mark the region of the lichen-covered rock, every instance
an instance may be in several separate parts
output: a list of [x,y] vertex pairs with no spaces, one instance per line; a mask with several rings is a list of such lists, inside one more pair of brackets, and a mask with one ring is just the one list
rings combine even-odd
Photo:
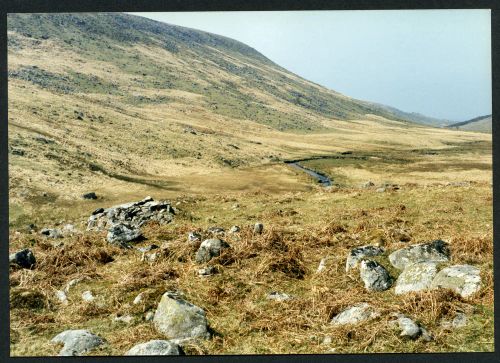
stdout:
[[408,265],[418,262],[445,262],[449,260],[449,256],[450,254],[447,243],[441,240],[436,240],[431,242],[422,244],[414,245],[395,251],[389,255],[389,259],[392,265],[397,268],[403,270]]
[[438,272],[431,284],[431,289],[442,288],[450,289],[461,295],[462,297],[466,298],[472,295],[480,289],[481,282],[480,271],[479,269],[470,265],[456,265],[445,268]]
[[107,236],[107,240],[110,244],[114,244],[126,247],[128,243],[139,239],[142,237],[142,233],[139,228],[135,228],[129,225],[122,223],[113,226],[109,228]]
[[369,291],[383,291],[389,289],[392,285],[394,280],[393,279],[385,268],[377,262],[368,260],[361,261],[360,276],[365,285],[365,288]]
[[254,230],[253,230],[255,234],[262,234],[264,227],[262,223],[256,223],[254,226]]
[[39,232],[43,235],[48,237],[49,238],[54,238],[54,239],[63,237],[63,234],[61,230],[57,229],[54,229],[44,228]]
[[128,351],[124,354],[130,356],[150,356],[173,355],[181,355],[182,351],[178,345],[172,342],[164,340],[152,340],[145,343],[138,344],[133,347]]
[[384,253],[384,249],[376,246],[367,245],[352,249],[349,254],[346,261],[346,272],[353,268],[357,267],[360,260],[366,257],[372,257],[380,255]]
[[167,291],[162,297],[154,316],[153,321],[155,328],[161,333],[170,338],[182,339],[187,338],[209,338],[206,316],[204,310],[188,302]]
[[355,324],[364,321],[376,318],[381,314],[367,303],[359,303],[342,311],[331,320],[331,325],[340,325]]
[[399,328],[401,329],[401,333],[400,336],[403,337],[411,339],[416,339],[421,334],[421,330],[418,324],[416,323],[411,319],[405,316],[400,316],[398,319]]
[[432,282],[437,272],[437,263],[433,262],[418,262],[407,266],[399,276],[395,285],[395,294],[401,294],[429,289]]
[[94,211],[88,220],[87,226],[87,230],[92,231],[100,231],[108,229],[117,224],[125,223],[133,228],[138,228],[149,221],[155,221],[161,224],[171,223],[176,212],[168,201],[154,201],[152,197],[147,197],[140,201],[118,205],[106,209],[100,208]]
[[188,236],[187,240],[189,242],[187,243],[194,244],[201,241],[202,236],[198,233],[196,232],[190,232],[189,231]]
[[209,261],[214,257],[220,256],[222,250],[231,246],[222,240],[214,238],[215,239],[208,239],[202,242],[196,254],[195,258],[197,263],[205,263]]
[[57,343],[62,343],[65,345],[59,353],[59,356],[79,356],[92,350],[105,343],[104,339],[98,336],[93,334],[86,330],[67,330],[55,336],[50,342]]
[[17,265],[17,266],[28,269],[32,269],[35,265],[36,263],[36,259],[33,253],[30,249],[23,249],[23,250],[13,253],[9,255],[9,264]]

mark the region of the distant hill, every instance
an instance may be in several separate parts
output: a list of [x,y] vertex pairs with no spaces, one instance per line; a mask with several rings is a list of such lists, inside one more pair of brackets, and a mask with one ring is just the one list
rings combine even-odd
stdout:
[[446,126],[451,129],[456,129],[466,131],[474,131],[479,132],[492,133],[492,115],[484,115],[486,116],[481,116],[465,121]]
[[420,114],[421,113],[409,112],[405,112],[393,107],[385,105],[372,103],[372,107],[378,107],[390,112],[397,117],[406,120],[416,123],[426,125],[437,127],[443,127],[449,125],[453,123],[451,120],[435,118]]

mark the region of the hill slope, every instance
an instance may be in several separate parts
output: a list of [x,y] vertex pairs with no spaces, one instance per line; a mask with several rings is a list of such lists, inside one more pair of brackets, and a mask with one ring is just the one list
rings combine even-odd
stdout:
[[486,116],[481,116],[465,121],[449,125],[448,128],[466,131],[474,131],[479,132],[492,133],[492,115],[484,115]]

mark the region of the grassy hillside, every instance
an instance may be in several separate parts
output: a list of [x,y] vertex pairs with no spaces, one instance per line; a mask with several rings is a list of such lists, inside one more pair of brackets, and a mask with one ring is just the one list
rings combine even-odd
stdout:
[[485,116],[481,116],[465,121],[449,125],[448,128],[457,130],[470,131],[480,132],[487,133],[492,133],[492,115],[487,115]]
[[[33,270],[11,270],[11,355],[28,356],[57,354],[59,347],[47,342],[63,329],[88,329],[107,339],[109,345],[90,354],[121,355],[134,344],[163,337],[144,318],[167,289],[182,290],[189,301],[205,309],[214,338],[185,347],[187,354],[414,352],[445,351],[493,351],[493,315],[491,135],[416,125],[396,111],[336,93],[288,72],[248,46],[228,38],[123,14],[12,14],[8,16],[9,126],[9,252],[28,247],[34,251],[39,265]],[[401,228],[410,236],[410,244],[441,238],[449,242],[452,253],[450,264],[469,263],[481,268],[482,289],[468,300],[443,290],[398,296],[391,290],[374,294],[366,292],[358,278],[344,274],[345,258],[352,247],[368,244],[382,244],[390,251],[407,246],[395,237]],[[162,245],[158,261],[143,261],[137,251],[119,249],[105,243],[105,232],[85,232],[86,220],[95,209],[142,199],[147,195],[171,200],[178,212],[172,225],[145,224],[145,240],[138,245]],[[220,273],[206,278],[198,277],[193,248],[185,246],[188,231],[198,231],[207,236],[206,228],[216,225],[229,229],[234,224],[242,227],[241,234],[225,236],[233,251],[210,262]],[[328,324],[334,314],[349,305],[364,300],[385,308],[379,320],[339,329]],[[389,322],[389,313],[402,310],[424,325],[435,336],[432,342],[402,340]],[[308,175],[282,162],[308,158],[303,165],[329,175],[335,184],[330,188],[319,187]],[[59,228],[69,222],[82,233],[52,241],[39,233],[43,227]],[[450,319],[458,312],[468,313],[469,325],[451,332],[440,325],[440,319]],[[87,277],[68,294],[69,305],[60,304],[54,294],[71,280]],[[295,295],[295,300],[276,302],[264,297],[273,290]],[[264,234],[256,236],[250,231],[257,220],[264,224]],[[314,273],[323,256],[329,261],[323,275]],[[81,293],[91,290],[98,302],[82,301]],[[398,184],[400,189],[375,192],[384,183]],[[94,190],[99,199],[85,201],[81,194]],[[116,315],[132,315],[131,323],[115,322]],[[142,291],[146,299],[140,305],[130,303]],[[360,186],[369,180],[376,184],[371,189]],[[386,254],[379,259],[387,265]]]

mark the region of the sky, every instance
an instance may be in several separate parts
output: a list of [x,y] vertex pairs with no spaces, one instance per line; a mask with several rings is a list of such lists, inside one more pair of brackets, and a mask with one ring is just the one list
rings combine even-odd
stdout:
[[491,113],[491,35],[490,10],[467,10],[306,11],[232,12],[193,12],[131,13],[167,23],[202,30],[236,39],[254,48],[279,65],[307,79],[351,97],[393,106],[407,112],[416,112],[438,118],[460,121]]

